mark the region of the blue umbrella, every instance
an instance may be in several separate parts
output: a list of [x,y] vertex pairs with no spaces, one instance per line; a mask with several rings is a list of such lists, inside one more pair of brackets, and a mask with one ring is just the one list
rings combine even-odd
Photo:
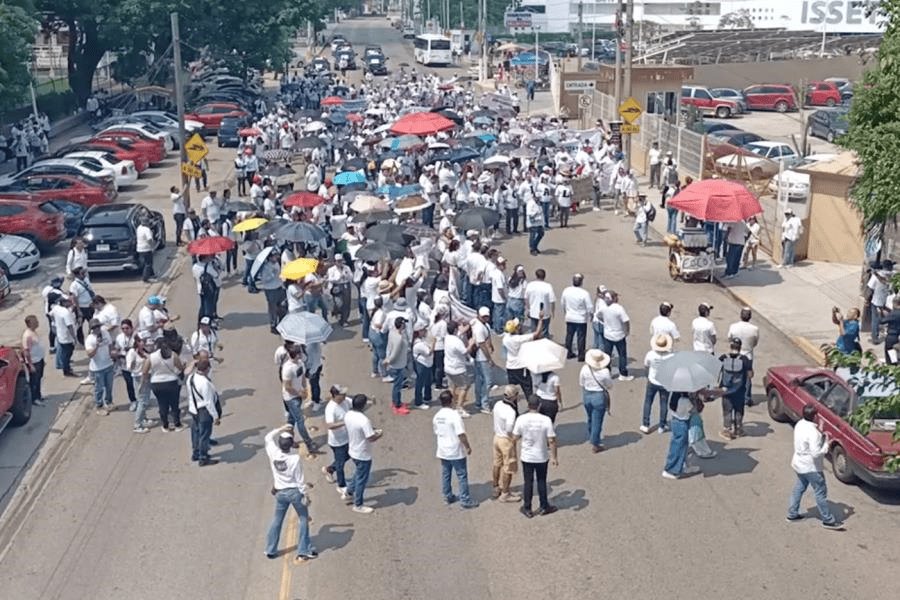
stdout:
[[337,174],[333,179],[333,184],[340,186],[357,183],[365,183],[366,179],[364,174],[358,171],[345,171]]
[[385,195],[392,199],[396,199],[419,193],[423,190],[419,184],[413,184],[411,185],[402,186],[388,185],[382,186],[376,189],[376,194],[381,195]]
[[[524,52],[513,58],[509,63],[513,66],[523,66],[534,65],[536,60],[534,52]],[[538,55],[537,60],[538,64],[543,65],[547,63],[547,58],[546,53],[542,52]]]
[[483,133],[476,136],[478,137],[486,143],[488,143],[488,144],[493,142],[497,139],[496,135],[489,133]]
[[482,125],[491,126],[493,123],[493,119],[487,116],[479,116],[474,119],[473,123],[477,125]]
[[464,162],[472,160],[476,160],[482,158],[481,154],[476,150],[470,147],[460,147],[452,150],[435,153],[428,162],[429,164],[439,161],[449,162],[453,163]]

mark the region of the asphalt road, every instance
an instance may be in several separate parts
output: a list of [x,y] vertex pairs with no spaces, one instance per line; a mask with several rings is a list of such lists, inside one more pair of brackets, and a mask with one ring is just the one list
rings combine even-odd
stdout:
[[[562,509],[555,515],[526,521],[515,506],[490,502],[490,418],[478,414],[466,422],[474,449],[468,465],[473,493],[483,504],[472,512],[442,505],[429,410],[398,418],[389,413],[387,385],[369,379],[369,354],[361,343],[357,325],[336,332],[325,350],[324,385],[338,382],[377,398],[369,416],[386,434],[376,445],[369,502],[377,510],[369,516],[351,512],[318,472],[328,456],[305,462],[312,490],[313,540],[322,555],[302,567],[290,565],[296,519],[288,519],[282,539],[283,557],[267,561],[262,545],[273,507],[262,436],[283,421],[280,396],[270,356],[279,340],[267,332],[263,298],[249,295],[233,280],[222,293],[224,361],[212,375],[225,400],[225,417],[217,431],[219,465],[201,470],[189,462],[189,432],[132,435],[129,413],[121,410],[106,418],[92,416],[13,543],[0,557],[3,597],[20,599],[156,599],[169,597],[234,599],[365,598],[373,600],[531,597],[719,598],[893,598],[900,499],[829,480],[834,511],[847,521],[847,532],[826,532],[813,520],[788,524],[783,519],[792,481],[790,427],[769,422],[763,407],[752,408],[746,419],[747,437],[725,444],[718,441],[719,412],[714,404],[704,413],[707,432],[719,457],[700,463],[703,474],[677,482],[659,477],[668,441],[664,435],[638,433],[644,377],[614,387],[612,414],[605,423],[606,452],[594,456],[586,444],[574,362],[561,373],[564,407],[559,417],[560,467],[550,469],[552,502]],[[715,323],[722,333],[740,310],[718,286],[671,282],[662,245],[635,246],[628,222],[608,213],[577,214],[569,231],[550,230],[540,259],[528,256],[524,236],[499,241],[510,263],[545,268],[558,294],[577,270],[591,286],[603,283],[618,291],[634,322],[630,353],[639,361],[649,344],[648,324],[661,300],[675,303],[675,318],[684,335],[700,301],[713,303]],[[358,20],[340,25],[354,43],[377,42],[398,61],[410,52],[384,20]],[[762,321],[758,372],[772,364],[807,362],[801,353]],[[175,312],[190,320],[198,307],[194,286],[183,276],[168,294]],[[558,314],[552,330],[558,337],[564,330]],[[325,440],[321,426],[313,436]]]

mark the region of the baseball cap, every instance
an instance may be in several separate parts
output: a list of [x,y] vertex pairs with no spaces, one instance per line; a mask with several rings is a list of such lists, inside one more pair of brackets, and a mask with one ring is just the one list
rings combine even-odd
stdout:
[[155,295],[148,297],[147,303],[151,305],[160,305],[164,304],[165,300],[165,298]]
[[89,328],[92,329],[96,327],[101,327],[101,323],[98,319],[94,318],[92,319],[91,319],[89,324]]
[[346,395],[348,388],[344,386],[337,384],[331,385],[330,391],[331,395]]
[[478,315],[479,317],[490,316],[490,310],[487,306],[483,306],[478,309]]
[[700,304],[699,307],[704,307],[708,310],[713,310],[714,306],[706,302],[704,302]]
[[211,321],[210,317],[206,316],[205,316],[200,319],[199,323],[202,325],[210,325]]

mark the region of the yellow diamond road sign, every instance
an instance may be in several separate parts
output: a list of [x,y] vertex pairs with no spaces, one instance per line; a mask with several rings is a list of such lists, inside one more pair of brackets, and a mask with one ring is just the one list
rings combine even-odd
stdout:
[[181,170],[183,174],[189,177],[195,178],[199,178],[203,175],[201,169],[190,163],[181,163]]
[[618,111],[619,114],[627,124],[632,124],[641,116],[642,110],[638,102],[633,97],[629,97],[619,106]]
[[196,164],[208,155],[209,151],[207,146],[199,134],[195,134],[190,137],[185,144],[185,152],[189,161]]
[[636,134],[640,133],[640,126],[635,124],[627,124],[622,124],[622,125],[620,130],[622,134]]

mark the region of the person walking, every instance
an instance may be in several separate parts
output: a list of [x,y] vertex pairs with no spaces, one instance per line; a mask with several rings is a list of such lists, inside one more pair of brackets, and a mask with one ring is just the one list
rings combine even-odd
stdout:
[[557,512],[557,508],[549,503],[547,489],[548,462],[554,466],[558,466],[556,433],[549,417],[539,413],[541,401],[536,395],[528,398],[528,412],[516,418],[513,430],[513,439],[522,441],[520,454],[524,478],[523,493],[523,504],[519,511],[528,518],[533,518],[532,504],[535,479],[536,479],[540,506],[538,515],[544,516]]
[[67,296],[59,296],[50,310],[50,315],[56,334],[56,345],[57,349],[55,362],[56,368],[62,371],[64,376],[72,377],[76,376],[71,367],[71,359],[74,352],[77,337],[75,316],[71,306],[71,299]]
[[669,335],[674,343],[680,339],[680,334],[675,323],[671,318],[671,313],[675,306],[671,303],[666,301],[659,304],[659,314],[651,320],[650,327],[651,343],[658,335]]
[[29,378],[29,385],[31,393],[31,401],[36,406],[44,406],[45,402],[43,399],[41,386],[44,373],[46,350],[37,332],[39,325],[39,319],[34,315],[28,315],[24,320],[26,328],[22,336],[22,353]]
[[436,307],[432,314],[432,322],[429,328],[429,335],[434,341],[432,363],[433,361],[432,382],[435,388],[444,389],[447,387],[445,379],[444,364],[445,348],[444,343],[447,333],[447,318],[449,311],[446,304],[441,304]]
[[156,242],[153,231],[149,226],[149,220],[146,218],[142,218],[135,231],[135,248],[138,258],[138,264],[142,274],[142,281],[146,283],[152,281],[156,278],[153,262],[153,251],[156,246]]
[[544,212],[540,204],[534,197],[530,197],[526,202],[525,211],[526,224],[529,232],[529,240],[528,244],[530,254],[534,256],[540,254],[539,245],[544,235]]
[[736,276],[741,266],[741,260],[744,250],[744,246],[748,236],[749,230],[744,220],[729,224],[726,236],[726,267],[724,275],[724,279],[730,279]]
[[399,316],[393,320],[393,325],[387,336],[386,352],[383,364],[386,368],[392,384],[391,395],[393,412],[397,415],[409,415],[409,410],[402,402],[402,392],[406,378],[406,370],[410,349],[410,343],[407,337],[406,329],[407,319]]
[[618,294],[610,289],[607,293],[608,305],[599,312],[603,325],[604,351],[611,356],[614,349],[617,355],[619,377],[620,381],[629,381],[634,379],[628,372],[627,338],[630,333],[630,319],[627,313],[620,303]]
[[[728,339],[741,339],[741,354],[749,358],[752,364],[754,357],[754,350],[759,342],[759,328],[750,322],[752,315],[752,310],[748,307],[743,307],[740,312],[740,320],[730,325],[727,334]],[[752,391],[752,377],[746,381],[746,406],[753,406]]]
[[[162,432],[179,432],[183,430],[181,420],[179,403],[181,384],[185,367],[180,358],[172,349],[169,342],[163,338],[158,338],[156,342],[156,349],[144,363],[141,376],[141,386],[148,386],[157,400]],[[173,423],[172,429],[169,425],[171,416]],[[139,389],[138,394],[143,392]]]
[[287,357],[281,366],[280,375],[282,386],[282,399],[288,422],[296,428],[307,449],[308,457],[316,454],[316,447],[305,425],[305,418],[303,414],[302,403],[303,398],[307,396],[307,392],[302,350],[299,345],[294,345],[287,349]]
[[172,205],[172,209],[173,219],[175,223],[175,236],[176,246],[182,246],[185,242],[181,239],[184,228],[184,223],[187,217],[186,205],[182,194],[175,185],[170,188],[170,201]]
[[666,479],[677,479],[699,473],[699,468],[695,466],[686,467],[686,462],[689,446],[689,423],[694,409],[694,401],[689,393],[683,392],[671,392],[669,398],[669,409],[671,413],[670,425],[671,431],[670,442],[662,476]]
[[510,492],[511,481],[517,470],[517,462],[516,441],[513,431],[518,413],[517,405],[519,400],[520,390],[519,385],[505,385],[502,400],[494,404],[493,411],[493,427],[494,431],[493,444],[492,476],[493,498],[498,499],[502,502],[517,502],[521,500],[521,495]]
[[543,314],[543,322],[542,337],[550,337],[550,322],[555,311],[556,294],[552,285],[546,281],[546,271],[540,268],[535,271],[536,279],[528,282],[525,287],[524,295],[525,301],[525,311],[530,320],[532,331],[536,328],[541,314]]
[[782,223],[782,234],[781,238],[782,248],[782,261],[777,268],[791,268],[795,260],[795,246],[803,232],[803,228],[802,221],[795,214],[791,208],[787,208],[784,212],[784,219]]
[[582,390],[582,398],[587,420],[587,436],[592,448],[592,452],[598,453],[606,449],[602,443],[602,427],[606,415],[611,413],[611,398],[610,391],[613,381],[608,367],[611,361],[609,355],[599,349],[592,349],[586,355],[585,362],[579,373],[579,385]]
[[[468,440],[462,418],[458,412],[453,409],[453,394],[445,390],[440,393],[438,398],[441,406],[433,418],[433,430],[436,437],[437,446],[436,457],[441,460],[442,472],[442,493],[446,504],[452,504],[459,499],[461,508],[468,509],[477,507],[478,503],[471,498],[469,491],[467,468],[467,456],[471,454],[471,447]],[[455,471],[458,481],[459,493],[458,497],[452,493],[451,475]]]
[[562,406],[562,400],[560,382],[559,376],[554,371],[547,371],[540,373],[533,373],[532,380],[535,394],[540,400],[540,405],[539,412],[544,415],[550,418],[551,422],[555,423],[555,419],[559,410]]
[[[276,327],[286,312],[286,306],[287,298],[283,282],[280,278],[281,267],[278,252],[270,252],[258,272],[255,287],[263,291],[266,299],[267,310],[270,328],[270,333],[278,334]],[[248,287],[255,284],[248,277]]]
[[311,543],[309,531],[309,510],[310,500],[306,490],[314,485],[305,481],[302,461],[299,455],[290,451],[297,446],[293,437],[293,426],[288,424],[270,431],[265,437],[265,446],[273,479],[272,493],[275,498],[275,513],[267,533],[265,554],[268,559],[278,558],[278,547],[282,525],[289,506],[293,507],[297,514],[299,523],[298,530],[297,553],[294,563],[303,563],[316,558],[318,553]]
[[471,329],[472,339],[477,349],[474,358],[474,380],[475,408],[485,414],[491,414],[491,408],[489,395],[492,385],[492,370],[496,366],[493,359],[493,345],[491,337],[490,320],[490,309],[486,306],[481,306],[478,310],[477,317],[471,321]]
[[94,385],[94,399],[97,414],[104,416],[108,415],[113,405],[112,391],[115,368],[113,341],[98,319],[91,319],[89,326],[90,333],[85,337],[84,348],[89,359],[89,372]]
[[464,325],[464,329],[460,330],[460,325],[455,321],[447,321],[447,335],[445,339],[445,372],[448,380],[449,388],[455,399],[455,407],[463,418],[468,418],[470,414],[463,409],[468,391],[472,384],[471,364],[471,357],[475,347],[474,339],[470,339],[468,345],[460,336],[468,330],[468,326]]
[[644,195],[637,196],[637,203],[635,207],[635,217],[633,229],[637,243],[642,246],[646,246],[648,235],[649,222],[655,218],[655,208],[649,203]]
[[347,483],[344,466],[349,459],[349,438],[344,422],[344,417],[351,408],[350,400],[346,396],[347,388],[339,385],[333,385],[330,389],[330,399],[326,405],[324,414],[327,431],[327,442],[333,453],[333,462],[329,465],[322,467],[322,471],[329,483],[336,483],[337,489],[343,501],[351,499],[347,492]]
[[828,438],[816,423],[818,413],[815,404],[806,404],[802,412],[802,419],[794,426],[794,448],[791,465],[797,477],[790,498],[786,519],[790,522],[799,521],[806,516],[799,513],[801,499],[808,487],[812,486],[820,519],[825,529],[842,530],[844,525],[831,513],[827,497],[827,488],[824,472],[823,458],[828,452],[831,444]]
[[730,340],[730,352],[722,355],[718,358],[722,364],[721,386],[723,390],[722,402],[723,414],[723,429],[720,434],[723,439],[731,440],[744,435],[743,422],[744,410],[746,403],[746,389],[747,383],[753,376],[753,365],[751,360],[741,353],[742,343],[738,337]]
[[354,461],[355,469],[352,480],[348,482],[347,493],[352,499],[353,511],[362,514],[369,514],[374,512],[374,508],[363,504],[365,490],[371,472],[372,458],[371,447],[374,442],[381,438],[383,434],[382,430],[373,428],[370,420],[363,412],[368,401],[368,397],[363,394],[357,394],[352,397],[351,410],[344,415],[344,421],[348,436],[348,451],[350,458]]
[[655,336],[651,342],[651,350],[645,355],[644,364],[647,369],[648,378],[645,390],[642,417],[642,423],[639,429],[643,434],[649,434],[652,430],[650,426],[650,419],[653,401],[658,394],[659,400],[659,416],[657,430],[658,434],[668,432],[667,420],[668,412],[669,392],[657,381],[657,372],[661,363],[672,357],[673,339],[669,334],[663,333]]
[[[583,288],[584,276],[577,272],[573,277],[571,286],[564,289],[560,297],[560,302],[563,310],[566,325],[565,346],[567,353],[567,359],[576,358],[580,363],[585,360],[587,325],[592,318],[593,308],[593,303],[589,292]],[[573,342],[576,342],[577,349],[573,351]]]
[[192,267],[192,274],[196,282],[196,286],[199,302],[198,321],[205,316],[218,320],[217,303],[222,283],[220,269],[214,256],[200,256],[197,261]]
[[219,461],[209,457],[210,439],[212,434],[213,424],[218,425],[220,421],[221,411],[218,392],[209,377],[210,367],[209,359],[201,358],[195,363],[193,372],[187,377],[186,384],[188,388],[188,412],[192,415],[191,428],[191,437],[192,453],[191,460],[197,462],[200,467],[216,465]]

